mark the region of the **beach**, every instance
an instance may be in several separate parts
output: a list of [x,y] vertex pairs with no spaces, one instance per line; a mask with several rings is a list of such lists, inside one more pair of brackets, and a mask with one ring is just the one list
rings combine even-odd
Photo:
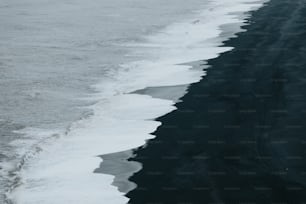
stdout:
[[225,42],[225,46],[235,48],[208,62],[207,75],[199,82],[191,85],[186,93],[176,105],[177,110],[157,119],[163,124],[152,134],[157,137],[149,140],[146,146],[134,150],[135,157],[130,160],[142,163],[142,169],[132,177],[131,181],[137,184],[137,188],[127,194],[131,204],[158,203],[261,203],[306,203],[305,184],[306,179],[305,150],[305,136],[306,128],[305,124],[306,104],[305,91],[306,87],[305,74],[305,57],[306,45],[305,34],[306,12],[305,1],[272,0],[263,7],[253,12],[243,28],[245,31]]
[[[126,194],[139,184],[127,180],[143,166],[138,162],[127,162],[136,155],[132,150],[146,145],[146,141],[155,137],[152,133],[162,124],[156,119],[176,109],[175,105],[186,92],[190,84],[199,82],[206,73],[202,63],[234,48],[223,45],[223,41],[243,31],[240,27],[244,25],[249,11],[255,10],[262,6],[263,1],[245,0],[215,0],[211,1],[193,0],[188,2],[181,0],[166,1],[116,0],[93,0],[86,2],[79,0],[70,1],[28,0],[21,2],[14,0],[0,2],[0,24],[3,30],[0,34],[0,94],[0,203],[27,204],[64,204],[68,203],[81,204],[98,204],[102,203],[117,204],[130,202]],[[226,26],[226,32],[221,31]]]
[[306,0],[192,0],[188,1],[176,0],[163,1],[119,0],[64,1],[30,0],[23,2],[3,0],[0,4],[1,17],[0,24],[4,29],[0,34],[0,159],[0,203],[11,204],[125,204],[292,204],[306,204],[306,93],[306,26]]

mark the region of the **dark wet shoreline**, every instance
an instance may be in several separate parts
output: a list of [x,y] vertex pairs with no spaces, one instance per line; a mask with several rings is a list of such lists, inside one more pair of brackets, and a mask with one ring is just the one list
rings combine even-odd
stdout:
[[137,156],[132,159],[143,164],[143,169],[130,179],[139,186],[129,193],[130,203],[135,204],[158,203],[202,203],[306,203],[306,197],[306,69],[306,2],[302,0],[272,0],[268,5],[255,12],[249,20],[251,24],[244,27],[247,31],[226,42],[226,46],[236,47],[231,51],[226,53],[208,63],[211,67],[207,71],[207,76],[200,82],[191,86],[188,92],[177,105],[178,110],[158,119],[162,124],[154,134],[156,138],[148,142],[147,146],[136,151]]

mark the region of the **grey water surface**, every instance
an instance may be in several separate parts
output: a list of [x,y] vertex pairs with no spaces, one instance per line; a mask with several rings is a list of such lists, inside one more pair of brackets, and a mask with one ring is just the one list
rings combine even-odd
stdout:
[[[121,44],[141,41],[143,36],[151,34],[172,23],[191,15],[193,11],[203,4],[203,0],[192,0],[188,1],[180,0],[91,0],[87,1],[77,0],[25,0],[21,1],[15,0],[1,0],[0,5],[0,138],[0,170],[4,170],[4,163],[18,163],[20,158],[18,151],[12,143],[17,140],[30,139],[15,131],[28,129],[32,130],[31,140],[38,143],[41,138],[35,135],[40,130],[57,130],[65,131],[71,123],[89,114],[86,106],[96,102],[85,98],[96,91],[91,86],[103,80],[111,80],[122,63],[135,60],[135,56],[127,55],[129,48]],[[2,203],[4,194],[10,186],[8,174],[0,174],[0,203]]]

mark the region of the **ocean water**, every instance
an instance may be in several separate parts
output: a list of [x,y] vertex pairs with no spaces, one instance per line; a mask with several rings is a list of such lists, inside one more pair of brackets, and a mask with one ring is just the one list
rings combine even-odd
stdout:
[[194,61],[211,59],[233,48],[222,47],[222,41],[242,31],[240,27],[248,16],[246,12],[259,8],[263,2],[250,0],[215,0],[211,1],[195,0],[188,1],[178,0],[161,1],[121,0],[60,1],[54,0],[26,0],[21,2],[13,0],[5,0],[0,3],[0,23],[2,30],[0,34],[0,135],[0,202],[8,202],[29,204],[58,203],[125,203],[129,200],[112,185],[113,176],[93,173],[102,160],[97,156],[131,149],[144,145],[146,140],[154,137],[151,133],[161,124],[153,120],[175,109],[175,100],[155,97],[135,92],[146,88],[157,87],[181,86],[185,90],[175,89],[177,99],[185,92],[188,84],[198,82],[206,72],[187,64]]

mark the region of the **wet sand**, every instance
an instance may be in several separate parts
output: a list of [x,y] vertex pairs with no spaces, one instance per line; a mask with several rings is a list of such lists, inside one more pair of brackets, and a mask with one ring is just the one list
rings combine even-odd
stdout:
[[100,173],[107,174],[115,176],[114,180],[112,184],[113,185],[117,187],[120,192],[122,192],[126,193],[136,188],[136,184],[128,180],[134,173],[138,172],[141,168],[141,164],[137,162],[129,161],[127,160],[134,156],[132,150],[121,152],[111,154],[103,155],[100,157],[104,160],[103,161],[100,165],[100,167],[95,170],[95,173]]

